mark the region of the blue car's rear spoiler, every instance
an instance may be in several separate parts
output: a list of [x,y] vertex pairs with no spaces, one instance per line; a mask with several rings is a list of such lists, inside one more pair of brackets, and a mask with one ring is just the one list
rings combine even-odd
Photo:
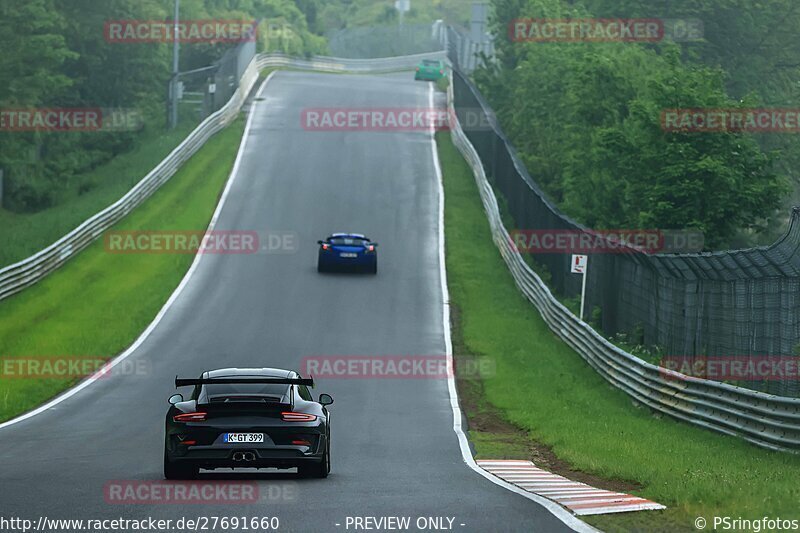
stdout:
[[187,386],[191,386],[209,384],[277,384],[314,386],[313,378],[263,378],[255,377],[251,378],[245,377],[240,378],[236,377],[202,378],[180,378],[176,376],[175,381],[176,388]]

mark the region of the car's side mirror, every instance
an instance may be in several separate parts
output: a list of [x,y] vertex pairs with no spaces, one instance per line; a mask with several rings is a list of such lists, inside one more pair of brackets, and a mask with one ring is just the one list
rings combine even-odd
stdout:
[[370,244],[376,247],[379,246],[379,243],[375,242],[371,242]]
[[184,401],[183,396],[180,394],[173,394],[168,400],[168,401],[171,405],[175,405],[177,403]]
[[316,242],[320,245],[324,244],[324,241],[320,240],[319,240]]
[[319,403],[324,406],[330,405],[334,402],[333,398],[328,394],[320,394],[319,399]]

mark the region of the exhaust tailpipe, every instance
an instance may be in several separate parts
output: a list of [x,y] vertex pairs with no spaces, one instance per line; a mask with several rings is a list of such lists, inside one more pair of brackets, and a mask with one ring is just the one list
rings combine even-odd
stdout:
[[233,461],[239,462],[243,461],[248,462],[257,460],[254,452],[235,452],[232,457]]

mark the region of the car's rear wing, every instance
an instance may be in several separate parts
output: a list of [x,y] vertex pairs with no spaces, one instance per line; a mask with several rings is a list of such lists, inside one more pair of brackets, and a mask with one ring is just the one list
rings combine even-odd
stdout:
[[304,385],[314,387],[314,383],[313,378],[284,378],[234,377],[202,378],[180,378],[176,376],[175,381],[176,388],[187,386],[191,386],[209,384],[274,384],[299,385]]

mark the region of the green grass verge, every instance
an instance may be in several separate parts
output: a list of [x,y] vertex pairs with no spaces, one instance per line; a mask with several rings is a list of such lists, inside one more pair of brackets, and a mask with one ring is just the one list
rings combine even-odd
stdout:
[[456,308],[455,347],[494,360],[496,374],[481,381],[483,397],[473,412],[490,408],[519,429],[518,439],[530,441],[508,443],[508,434],[469,431],[479,457],[518,456],[532,441],[549,447],[553,453],[576,469],[611,480],[627,480],[643,487],[634,493],[667,505],[668,510],[589,517],[587,521],[604,530],[694,530],[694,518],[701,515],[711,522],[714,516],[800,518],[799,456],[763,450],[735,438],[723,436],[661,416],[634,404],[628,396],[606,383],[582,358],[553,334],[532,305],[520,295],[491,237],[490,230],[471,171],[451,142],[449,134],[438,133],[437,142],[445,181],[447,266],[451,300]]
[[[10,357],[112,357],[127,348],[152,320],[182,279],[195,256],[187,254],[107,254],[101,238],[58,270],[37,284],[10,298],[0,302],[0,360]],[[183,166],[175,176],[141,206],[115,226],[113,230],[204,230],[207,226],[235,159],[244,126],[244,120],[240,119],[214,137]],[[3,379],[0,375],[0,420],[5,420],[35,407],[72,385],[78,379]]]
[[83,194],[78,194],[76,188],[69,190],[56,206],[34,213],[16,213],[0,208],[0,241],[4,242],[0,250],[0,267],[17,262],[35,253],[59,239],[93,215],[118,200],[149,172],[195,128],[197,122],[187,118],[174,130],[166,132],[155,126],[143,133],[132,150],[116,156],[111,160],[87,173],[72,178],[74,183],[92,183],[94,188]]

